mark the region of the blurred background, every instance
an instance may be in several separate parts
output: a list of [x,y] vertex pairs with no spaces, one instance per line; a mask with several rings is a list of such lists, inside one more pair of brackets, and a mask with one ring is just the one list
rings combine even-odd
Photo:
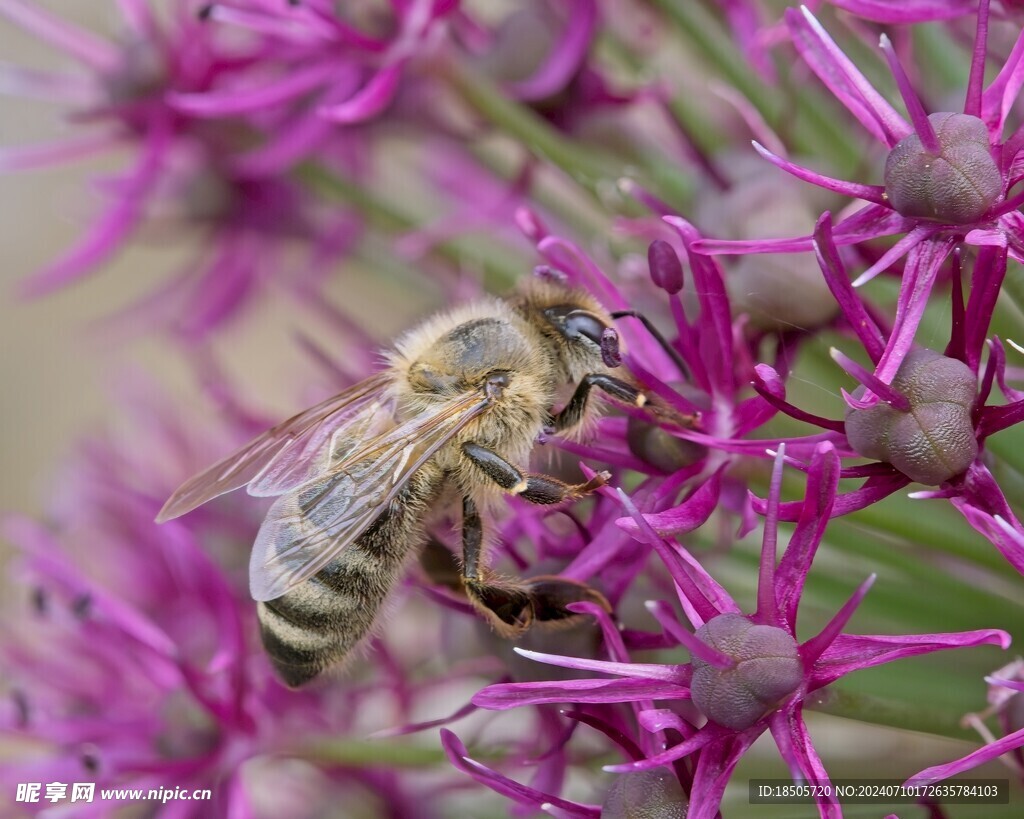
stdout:
[[[110,317],[155,289],[157,283],[195,260],[195,246],[181,232],[150,226],[140,231],[98,273],[36,300],[18,296],[18,285],[70,245],[95,214],[90,181],[98,172],[118,170],[122,158],[115,155],[100,162],[85,160],[29,172],[0,175],[0,294],[0,421],[3,425],[3,468],[0,472],[0,512],[42,513],[60,461],[83,435],[105,430],[118,434],[118,392],[125,383],[152,377],[192,419],[215,410],[180,353],[161,336]],[[296,348],[298,330],[330,350],[337,338],[328,328],[295,318],[301,314],[273,298],[263,298],[208,342],[240,394],[269,417],[285,417],[325,392],[325,379]],[[344,274],[330,277],[327,289],[329,297],[383,344],[417,317],[440,306],[439,291],[427,281],[401,275],[380,277],[372,245],[344,264]],[[847,777],[879,772],[872,761],[900,758],[902,768],[961,755],[969,745],[812,714],[809,720],[819,750]],[[57,107],[40,100],[5,97],[0,104],[0,147],[10,147],[55,139],[68,132]],[[62,68],[54,51],[0,19],[0,59],[28,67]],[[119,19],[112,4],[35,0],[38,4],[101,34],[115,34]],[[749,768],[765,763],[778,776],[777,754],[770,746],[742,763]],[[394,628],[415,640],[414,616],[396,620]],[[795,404],[815,394],[810,381],[794,385]],[[746,565],[725,580],[749,588],[751,575]],[[934,327],[948,327],[948,310],[941,306]],[[1003,768],[993,765],[975,774],[1004,777]],[[985,693],[979,678],[972,698],[980,703]],[[701,83],[699,70],[689,81]],[[967,528],[951,513],[955,526]],[[837,399],[825,414],[835,413]],[[209,460],[224,453],[211,451]]]

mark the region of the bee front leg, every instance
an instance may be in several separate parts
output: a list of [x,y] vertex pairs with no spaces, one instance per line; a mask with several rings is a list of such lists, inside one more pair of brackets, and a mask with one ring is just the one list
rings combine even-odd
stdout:
[[492,450],[472,442],[467,442],[462,445],[463,453],[475,467],[501,488],[532,503],[549,505],[583,496],[606,484],[611,474],[602,471],[583,484],[568,484],[553,477],[539,474],[524,473]]
[[611,396],[640,407],[644,406],[647,401],[646,396],[635,387],[617,378],[601,373],[593,373],[585,376],[580,382],[571,398],[564,408],[553,417],[551,427],[554,432],[561,432],[572,428],[580,423],[583,418],[592,388],[597,387]]

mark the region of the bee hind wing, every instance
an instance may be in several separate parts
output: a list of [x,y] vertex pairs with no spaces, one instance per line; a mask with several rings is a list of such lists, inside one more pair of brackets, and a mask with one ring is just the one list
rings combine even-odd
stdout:
[[475,393],[464,395],[377,436],[332,466],[328,473],[282,495],[272,506],[258,533],[250,561],[250,590],[255,601],[275,600],[323,570],[348,546],[370,527],[405,487],[413,474],[463,427],[487,407],[487,401]]

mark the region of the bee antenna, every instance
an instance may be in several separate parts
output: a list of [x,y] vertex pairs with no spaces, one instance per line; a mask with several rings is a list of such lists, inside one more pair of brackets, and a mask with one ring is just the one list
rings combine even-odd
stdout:
[[691,378],[690,369],[677,349],[670,344],[661,333],[645,315],[635,310],[621,310],[610,313],[612,319],[617,319],[629,317],[639,320],[650,334],[663,349],[677,367],[682,375],[687,379]]

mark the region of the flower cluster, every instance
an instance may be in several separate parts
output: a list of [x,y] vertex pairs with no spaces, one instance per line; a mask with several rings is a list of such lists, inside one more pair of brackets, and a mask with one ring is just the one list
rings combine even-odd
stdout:
[[[826,725],[847,743],[842,717],[972,743],[958,752],[922,741],[890,766],[858,753],[859,769],[922,784],[952,778],[998,758],[1011,774],[1009,817],[1024,798],[1024,671],[1002,653],[1024,635],[1023,368],[1017,361],[1024,257],[1024,36],[1019,5],[1005,0],[830,1],[785,8],[763,2],[332,0],[117,0],[117,34],[104,38],[27,0],[0,0],[0,17],[69,57],[76,71],[0,65],[0,91],[63,103],[70,137],[0,150],[0,170],[24,170],[109,152],[130,156],[126,172],[95,180],[104,204],[76,246],[20,285],[35,297],[79,281],[141,238],[166,235],[195,254],[186,270],[159,283],[125,315],[132,325],[169,334],[220,422],[200,421],[146,377],[118,405],[120,438],[91,438],[58,472],[45,523],[9,515],[3,533],[15,548],[0,644],[0,801],[38,812],[23,783],[93,782],[103,797],[80,814],[103,816],[154,788],[211,791],[209,804],[151,807],[162,816],[317,816],[344,806],[345,816],[547,815],[592,817],[744,815],[735,795],[760,766],[814,786],[817,815],[840,818],[844,805],[825,789],[848,761],[811,737]],[[507,505],[483,511],[491,572],[546,580],[559,623],[535,623],[512,644],[492,633],[469,600],[484,608],[453,556],[461,525],[454,509],[430,509],[422,551],[392,592],[404,607],[346,670],[289,690],[266,658],[244,571],[259,522],[258,501],[225,497],[159,527],[152,521],[175,484],[273,423],[239,397],[211,354],[210,336],[260,303],[296,324],[327,323],[332,348],[303,331],[291,355],[297,373],[314,363],[337,388],[370,383],[389,292],[459,303],[531,275],[589,293],[615,320],[594,338],[607,368],[643,394],[629,407],[615,401],[584,436],[539,433],[531,468],[595,492],[570,504],[529,503],[515,480]],[[257,452],[269,484],[315,467]],[[380,289],[378,314],[357,317],[349,285]],[[305,455],[328,447],[310,425],[288,429]],[[954,818],[957,806],[930,801],[929,816]],[[781,763],[755,742],[769,733]],[[343,516],[347,495],[325,510]]]

